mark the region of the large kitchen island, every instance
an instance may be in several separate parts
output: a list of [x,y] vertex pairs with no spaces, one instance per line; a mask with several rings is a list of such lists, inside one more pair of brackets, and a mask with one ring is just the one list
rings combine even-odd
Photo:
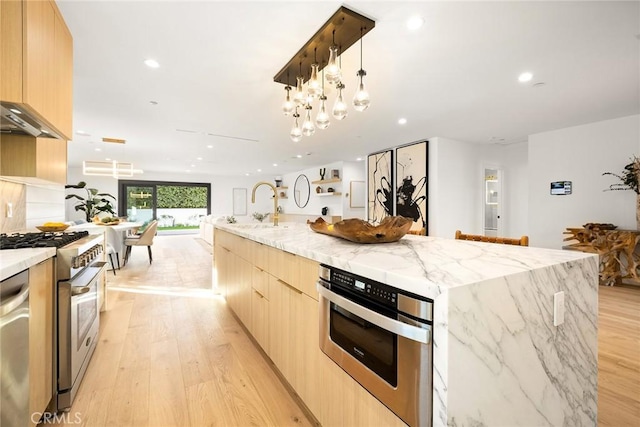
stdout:
[[[433,383],[432,422],[434,426],[496,425],[527,426],[595,425],[597,421],[597,371],[598,256],[574,252],[407,235],[396,243],[369,245],[357,244],[313,232],[304,224],[286,224],[275,227],[264,224],[216,224],[214,257],[220,289],[232,309],[292,387],[322,424],[358,424],[358,413],[371,412],[374,405],[369,401],[367,410],[359,407],[357,384],[344,386],[332,391],[321,392],[337,373],[335,365],[318,351],[317,305],[314,295],[318,264],[326,264],[433,300]],[[554,327],[554,294],[564,292],[564,321]],[[303,306],[283,315],[288,306],[282,300],[291,301],[299,294],[306,298]],[[387,425],[392,421],[380,412],[372,419]],[[303,347],[297,354],[286,342]],[[286,328],[280,329],[285,317],[292,321]],[[350,396],[337,396],[346,389]],[[318,378],[308,380],[315,371]]]

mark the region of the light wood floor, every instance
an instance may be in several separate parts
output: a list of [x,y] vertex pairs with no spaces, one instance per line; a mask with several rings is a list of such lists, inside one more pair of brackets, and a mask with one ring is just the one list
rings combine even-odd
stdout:
[[[210,247],[193,236],[160,236],[154,243],[154,263],[149,267],[146,250],[135,248],[130,264],[118,272],[115,281],[110,273],[110,283],[130,292],[109,291],[110,310],[102,314],[99,343],[70,414],[78,414],[82,422],[68,425],[101,426],[260,426],[310,425],[310,422],[232,315],[221,298],[213,296],[209,274],[201,286],[193,286],[196,274],[170,264],[186,262],[186,258],[200,260],[200,265],[190,262],[190,268],[211,272]],[[601,426],[640,426],[640,288],[600,287],[599,316],[599,396],[598,421]],[[179,272],[166,281],[160,271]],[[199,251],[207,256],[195,255]]]
[[640,287],[629,287],[625,286],[611,287],[601,286],[599,292],[599,322],[598,345],[598,362],[599,368],[598,421],[600,426],[620,427],[625,426],[640,426]]

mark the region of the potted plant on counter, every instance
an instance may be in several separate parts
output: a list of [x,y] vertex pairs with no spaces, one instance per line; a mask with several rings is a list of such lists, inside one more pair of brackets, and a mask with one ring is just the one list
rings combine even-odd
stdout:
[[84,189],[86,192],[86,198],[76,194],[70,194],[65,197],[65,199],[71,199],[73,198],[78,200],[74,207],[76,211],[83,211],[85,214],[87,222],[91,222],[94,217],[102,213],[108,213],[112,215],[116,214],[112,203],[108,198],[112,199],[115,204],[115,197],[107,193],[99,193],[97,189],[93,188],[88,188],[86,182],[82,181],[77,184],[69,184],[65,185],[65,189]]

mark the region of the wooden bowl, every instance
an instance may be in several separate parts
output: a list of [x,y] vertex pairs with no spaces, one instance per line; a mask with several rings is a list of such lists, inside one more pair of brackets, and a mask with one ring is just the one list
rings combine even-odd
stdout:
[[65,225],[57,226],[36,226],[37,229],[43,232],[61,232],[65,230],[70,226],[66,224]]
[[318,218],[315,222],[308,222],[311,229],[316,232],[342,238],[351,242],[368,244],[373,243],[389,243],[398,241],[408,232],[413,223],[412,219],[399,216],[389,216],[384,218],[377,227],[361,219],[348,219],[332,224],[326,223],[322,218]]

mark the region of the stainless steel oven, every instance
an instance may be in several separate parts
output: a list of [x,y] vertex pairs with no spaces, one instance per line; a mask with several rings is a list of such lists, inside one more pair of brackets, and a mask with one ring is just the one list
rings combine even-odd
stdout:
[[57,362],[58,382],[56,410],[65,410],[71,407],[98,340],[100,311],[98,294],[103,285],[104,273],[107,264],[104,260],[104,244],[103,235],[89,235],[84,238],[76,241],[57,250],[57,320],[58,340]]
[[106,262],[95,262],[72,280],[59,282],[58,287],[58,367],[58,409],[65,409],[70,407],[97,343],[99,324],[98,290],[102,280]]
[[430,426],[432,422],[432,333],[433,301],[363,277],[322,264],[317,288],[320,296],[320,346],[322,351],[379,400],[410,426]]

